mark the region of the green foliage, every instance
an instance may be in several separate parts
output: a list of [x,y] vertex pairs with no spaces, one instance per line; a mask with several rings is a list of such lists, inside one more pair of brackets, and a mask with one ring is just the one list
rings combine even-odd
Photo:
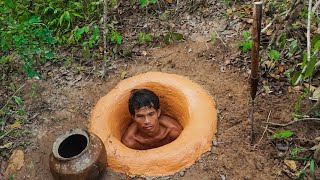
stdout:
[[289,138],[293,136],[294,134],[292,131],[288,130],[283,130],[285,131],[280,131],[273,134],[272,137],[273,138]]
[[138,40],[139,44],[143,44],[149,42],[153,41],[152,40],[152,35],[150,34],[145,34],[144,32],[140,32],[138,38]]
[[159,16],[160,20],[165,21],[169,19],[171,12],[170,8],[169,10],[165,10],[160,16],[160,18]]
[[169,45],[170,44],[173,42],[178,41],[180,41],[184,39],[184,38],[183,34],[175,32],[170,32],[172,33],[167,33],[169,34],[165,35],[164,40],[165,44]]
[[18,106],[22,106],[23,104],[23,102],[21,98],[17,96],[12,96],[12,97],[17,104]]
[[244,41],[240,43],[240,47],[243,53],[244,52],[249,52],[247,51],[251,50],[253,43],[251,36],[251,35],[248,31],[244,31],[243,33]]
[[110,38],[111,42],[115,42],[120,45],[122,42],[122,37],[120,33],[114,30],[111,32],[111,34]]
[[214,44],[216,40],[216,38],[214,33],[211,33],[210,37],[210,41],[211,45],[215,45]]
[[276,50],[270,50],[272,51],[268,51],[270,52],[268,53],[271,60],[273,61],[277,61],[280,57],[280,53]]
[[120,45],[121,44],[122,44],[123,37],[122,36],[117,30],[116,26],[114,26],[118,23],[116,22],[112,22],[108,24],[107,34],[108,34],[110,42],[116,44]]
[[301,148],[294,148],[291,153],[293,156],[292,158],[288,158],[289,160],[300,161],[304,161],[308,163],[306,167],[302,169],[299,170],[295,173],[296,179],[304,179],[304,176],[305,178],[307,172],[306,171],[305,169],[309,166],[309,172],[312,178],[314,179],[315,173],[315,161],[312,155],[302,156],[304,157],[298,156],[299,152],[301,152],[304,150]]
[[320,38],[317,34],[312,40],[312,47],[310,61],[308,61],[308,56],[306,52],[303,56],[302,62],[298,65],[298,66],[294,74],[291,79],[292,84],[295,85],[296,85],[311,77],[315,69],[315,66],[318,60],[316,56],[318,52],[320,49]]
[[294,180],[303,180],[305,176],[306,175],[305,170],[301,170],[295,173],[295,174],[297,178]]
[[[68,1],[60,1],[44,0],[39,2],[35,5],[35,9],[38,15],[44,18],[44,23],[48,25],[49,28],[54,30],[55,37],[59,43],[63,43],[67,42],[73,45],[72,36],[79,29],[78,26],[82,26],[86,28],[87,32],[85,33],[89,33],[88,27],[92,28],[93,33],[95,25],[98,20],[99,20],[97,14],[101,14],[100,9],[101,11],[100,5],[102,5],[102,1],[78,1],[74,0]],[[87,24],[80,23],[82,22],[87,22]],[[78,38],[77,42],[81,38]]]
[[302,100],[306,97],[309,91],[307,90],[309,89],[305,89],[303,93],[298,96],[298,100],[295,102],[294,106],[294,110],[293,117],[295,118],[299,118],[301,116],[299,110],[300,112],[300,108]]
[[292,40],[294,41],[291,41],[289,48],[289,55],[291,56],[297,51],[298,47],[298,41],[296,40]]
[[[0,136],[1,136],[6,133],[6,131],[4,127],[9,124],[13,124],[16,122],[20,123],[21,122],[25,122],[27,113],[24,101],[23,100],[20,93],[21,90],[24,85],[19,88],[17,88],[12,82],[9,87],[12,92],[14,92],[12,96],[8,98],[8,99],[4,105],[5,106],[0,107],[0,128]],[[16,127],[11,127],[14,128]]]
[[2,12],[0,15],[0,19],[3,19],[0,23],[0,46],[1,50],[4,54],[1,58],[1,65],[8,63],[12,63],[13,59],[16,59],[15,56],[18,55],[20,61],[22,61],[23,66],[27,73],[30,78],[37,76],[41,79],[41,75],[35,70],[35,66],[48,60],[54,58],[53,52],[50,47],[51,46],[56,43],[56,39],[51,36],[52,32],[46,25],[42,22],[41,18],[33,14],[28,10],[28,6],[24,3],[18,3],[12,0],[0,1],[0,11]]
[[93,44],[97,42],[100,36],[99,35],[99,29],[96,25],[95,27],[94,25],[93,30],[92,34],[91,34],[89,39],[88,40],[83,42],[82,44],[84,47],[89,46],[91,49],[93,45]]
[[38,96],[39,95],[37,91],[38,86],[37,85],[33,83],[31,87],[31,91],[29,96],[31,97],[29,98],[34,98]]
[[303,149],[301,148],[296,148],[292,149],[291,153],[294,157],[298,155],[298,153]]
[[139,0],[141,7],[145,7],[149,5],[150,4],[155,4],[156,2],[156,0]]
[[107,31],[106,29],[109,43],[111,46],[110,45],[111,50],[114,54],[118,53],[119,44],[120,46],[123,42],[123,38],[119,31],[118,31],[116,26],[117,22],[114,21],[108,24],[108,26]]
[[231,0],[220,0],[225,3],[229,6],[233,5],[232,4]]
[[310,159],[309,164],[310,162],[310,173],[313,178],[314,178],[314,177],[315,173],[314,175],[315,171],[315,163],[314,159]]

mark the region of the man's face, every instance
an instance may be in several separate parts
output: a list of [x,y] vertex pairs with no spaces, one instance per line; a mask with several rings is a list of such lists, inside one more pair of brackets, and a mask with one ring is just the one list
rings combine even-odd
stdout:
[[156,110],[152,107],[144,106],[139,109],[135,109],[135,115],[132,117],[133,119],[137,124],[140,130],[141,130],[147,133],[153,133],[159,125],[159,123],[158,119],[160,115],[161,110],[159,109],[158,111]]

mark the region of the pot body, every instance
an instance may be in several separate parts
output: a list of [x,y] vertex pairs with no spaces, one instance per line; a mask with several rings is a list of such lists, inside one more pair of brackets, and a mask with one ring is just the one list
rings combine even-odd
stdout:
[[60,159],[53,151],[50,155],[49,164],[51,172],[55,180],[95,180],[100,179],[106,168],[106,151],[103,143],[99,137],[93,133],[87,132],[89,139],[88,145],[84,151],[78,156],[71,158]]

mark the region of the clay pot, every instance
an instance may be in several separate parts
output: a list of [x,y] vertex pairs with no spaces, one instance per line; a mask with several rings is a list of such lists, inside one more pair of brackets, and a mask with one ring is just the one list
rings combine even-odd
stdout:
[[73,129],[58,137],[53,145],[52,152],[49,160],[50,170],[54,178],[58,180],[88,180],[90,179],[95,180],[100,178],[104,171],[106,167],[106,151],[103,143],[99,137],[92,133],[79,129]]

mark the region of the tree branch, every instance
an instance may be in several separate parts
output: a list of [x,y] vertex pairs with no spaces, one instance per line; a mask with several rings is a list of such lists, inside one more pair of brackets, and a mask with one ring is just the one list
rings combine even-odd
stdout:
[[311,18],[312,4],[312,0],[309,0],[308,9],[308,14],[307,31],[307,62],[294,85],[296,85],[300,82],[303,77],[303,75],[306,71],[308,66],[309,66],[311,59],[311,51],[310,34]]
[[304,119],[295,120],[297,121],[292,121],[288,123],[283,124],[270,122],[264,122],[262,123],[268,124],[274,126],[278,126],[283,127],[291,125],[298,122],[307,121],[319,121],[320,123],[320,118],[302,118]]

